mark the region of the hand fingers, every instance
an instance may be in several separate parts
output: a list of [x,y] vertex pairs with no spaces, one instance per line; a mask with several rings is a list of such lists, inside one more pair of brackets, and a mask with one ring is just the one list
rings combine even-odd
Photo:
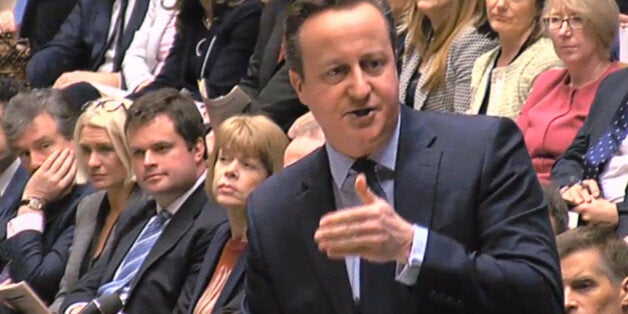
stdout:
[[564,200],[573,204],[577,205],[583,202],[585,200],[581,197],[580,192],[583,188],[578,184],[576,184],[567,189],[564,193],[563,191],[562,196]]
[[600,196],[600,190],[598,185],[596,181],[591,179],[586,179],[588,180],[584,180],[581,185],[588,190],[589,194],[594,198],[596,198]]
[[377,202],[377,195],[371,191],[367,184],[366,177],[362,172],[357,176],[354,187],[356,192],[364,204],[368,205]]
[[62,173],[64,173],[64,174],[60,180],[58,184],[62,187],[67,188],[71,186],[75,179],[76,174],[77,170],[77,166],[75,158],[72,158],[71,162],[70,162],[68,171]]
[[43,172],[49,172],[52,166],[62,153],[64,151],[53,151],[43,162],[38,169],[38,171]]
[[73,159],[72,155],[69,149],[67,148],[60,151],[52,161],[50,165],[47,167],[48,171],[53,175],[57,174],[61,174],[61,177],[69,169],[69,165],[67,163]]

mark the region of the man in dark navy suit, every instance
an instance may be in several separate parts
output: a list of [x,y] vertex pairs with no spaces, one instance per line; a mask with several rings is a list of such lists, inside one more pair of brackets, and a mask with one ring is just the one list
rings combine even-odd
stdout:
[[[26,184],[19,194],[20,199],[14,208],[10,209],[10,220],[0,227],[6,231],[6,239],[0,243],[0,282],[10,278],[12,282],[26,281],[44,302],[51,302],[56,294],[69,254],[69,247],[72,241],[76,209],[81,199],[93,191],[90,185],[76,184],[76,169],[73,135],[78,109],[68,103],[58,90],[42,89],[15,95],[6,106],[2,120],[2,128],[12,149],[20,159],[22,165],[30,174]],[[4,308],[0,308],[0,313],[5,313]]]
[[33,55],[27,66],[27,76],[33,87],[49,87],[62,88],[85,81],[100,82],[109,85],[114,84],[123,85],[119,71],[126,51],[132,41],[134,35],[143,21],[148,7],[149,0],[79,0],[74,8],[65,21],[55,38],[42,49]]
[[253,313],[562,313],[562,293],[557,254],[545,203],[518,128],[511,120],[502,118],[456,116],[414,111],[399,104],[394,51],[395,32],[391,21],[386,19],[384,5],[377,0],[297,0],[292,6],[286,23],[287,53],[290,79],[302,103],[307,105],[325,133],[327,145],[262,183],[248,201],[248,231],[249,247],[245,309]]

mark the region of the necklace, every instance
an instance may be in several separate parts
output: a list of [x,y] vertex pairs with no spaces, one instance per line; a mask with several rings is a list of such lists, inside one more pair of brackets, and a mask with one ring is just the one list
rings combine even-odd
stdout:
[[609,65],[608,65],[601,70],[603,71],[601,71],[595,75],[593,79],[588,80],[583,83],[575,85],[572,80],[570,76],[570,82],[569,80],[568,86],[573,89],[578,89],[589,84],[598,80],[606,71],[611,65],[609,62]]

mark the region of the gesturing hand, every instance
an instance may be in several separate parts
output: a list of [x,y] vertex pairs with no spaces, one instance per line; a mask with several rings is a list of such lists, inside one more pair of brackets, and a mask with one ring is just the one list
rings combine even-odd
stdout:
[[392,207],[384,200],[380,198],[368,188],[364,174],[359,174],[355,183],[355,190],[362,200],[363,205],[335,211],[322,216],[314,236],[320,250],[326,253],[331,259],[341,259],[348,255],[357,255],[365,259],[376,262],[396,261],[405,264],[408,258],[413,238],[413,226],[398,215]]
[[23,192],[23,197],[36,197],[44,201],[45,204],[58,199],[67,193],[72,186],[77,171],[77,167],[74,154],[71,150],[66,148],[65,150],[53,152],[31,176]]

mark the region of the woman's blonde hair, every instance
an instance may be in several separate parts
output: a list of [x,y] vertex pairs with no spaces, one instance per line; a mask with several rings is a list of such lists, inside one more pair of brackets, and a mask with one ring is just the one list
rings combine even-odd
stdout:
[[577,14],[582,17],[586,24],[585,28],[587,32],[595,41],[602,55],[610,58],[610,51],[618,32],[619,26],[619,16],[620,12],[616,2],[613,0],[547,0],[543,10],[543,16],[549,16],[552,10],[560,12]]
[[288,140],[282,129],[266,116],[258,115],[252,116],[238,115],[230,118],[221,123],[218,128],[214,130],[215,134],[215,138],[214,147],[207,163],[208,169],[206,183],[206,190],[213,199],[212,187],[214,174],[214,168],[217,161],[220,150],[225,148],[248,157],[257,158],[261,160],[269,176],[279,171],[283,168],[283,158],[284,152],[288,144]]
[[[79,146],[81,133],[83,127],[87,126],[105,129],[111,142],[115,152],[124,167],[124,171],[126,171],[126,178],[125,183],[130,183],[136,181],[131,166],[130,159],[130,153],[124,127],[126,119],[126,110],[131,106],[132,102],[126,99],[106,98],[101,99],[89,102],[85,104],[83,112],[79,117],[74,132],[74,141],[77,145],[76,154],[79,161],[84,159],[83,153]],[[82,162],[78,162],[80,176],[86,176],[87,172]]]
[[[422,57],[429,55],[433,58],[432,64],[428,72],[421,74],[428,76],[422,88],[423,92],[430,92],[436,90],[445,84],[445,75],[447,68],[449,49],[455,37],[465,28],[471,26],[480,27],[487,23],[486,17],[485,0],[453,0],[454,4],[451,7],[450,15],[438,29],[433,29],[428,17],[423,13],[418,10],[416,1],[409,1],[405,16],[405,20],[400,26],[398,30],[400,32],[407,31],[409,38],[410,47],[418,50]],[[410,51],[413,49],[408,49],[405,51]]]

